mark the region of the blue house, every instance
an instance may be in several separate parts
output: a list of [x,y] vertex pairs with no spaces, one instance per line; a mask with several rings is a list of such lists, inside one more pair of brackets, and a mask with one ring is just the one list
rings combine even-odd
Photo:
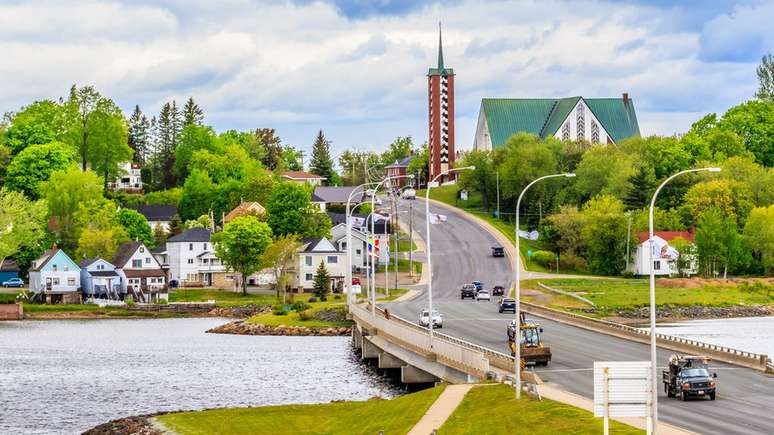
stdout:
[[81,287],[85,298],[123,300],[125,293],[122,289],[122,278],[117,271],[114,265],[101,258],[88,258],[83,260],[79,263],[80,269]]
[[0,262],[0,283],[1,283],[10,279],[19,277],[19,269],[15,261],[11,259],[6,259],[1,261]]
[[42,295],[47,303],[55,304],[60,303],[82,303],[80,288],[80,267],[63,251],[55,246],[51,249],[46,251],[32,263],[29,273],[29,288],[33,295],[33,299]]

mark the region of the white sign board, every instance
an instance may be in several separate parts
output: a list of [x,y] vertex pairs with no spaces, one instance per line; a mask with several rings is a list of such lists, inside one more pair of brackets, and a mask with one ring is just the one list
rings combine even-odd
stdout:
[[[362,290],[361,285],[352,285],[351,288],[351,294],[357,294],[357,295],[361,294]],[[343,291],[344,294],[347,294],[348,292],[346,288]]]
[[624,361],[622,362],[594,362],[594,416],[599,417],[647,417],[650,413],[649,406],[651,390],[651,361]]

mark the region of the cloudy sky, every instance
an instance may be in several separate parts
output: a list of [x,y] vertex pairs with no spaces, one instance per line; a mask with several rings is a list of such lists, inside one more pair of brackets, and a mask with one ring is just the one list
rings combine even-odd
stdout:
[[452,0],[426,3],[412,0],[251,1],[247,0],[202,0],[26,1],[0,0],[0,111],[12,111],[34,100],[64,96],[72,83],[94,85],[128,112],[138,103],[145,112],[156,113],[164,101],[193,96],[206,111],[206,121],[218,130],[275,127],[284,141],[308,150],[317,129],[323,129],[337,152],[347,148],[381,149],[398,135],[412,135],[418,144],[426,140],[426,69],[436,61],[438,20],[443,21],[445,62],[456,71],[458,148],[470,148],[481,97],[558,97],[562,96],[613,97],[627,91],[634,100],[643,134],[669,134],[686,130],[695,119],[709,112],[720,112],[751,97],[756,89],[755,67],[763,54],[774,51],[774,1],[665,0],[560,2]]

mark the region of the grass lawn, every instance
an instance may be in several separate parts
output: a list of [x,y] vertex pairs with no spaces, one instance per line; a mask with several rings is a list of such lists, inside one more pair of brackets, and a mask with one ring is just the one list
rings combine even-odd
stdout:
[[[583,279],[555,279],[538,281],[548,286],[562,290],[579,293],[584,297],[594,302],[601,311],[618,309],[637,308],[649,305],[649,287],[648,280],[640,279],[609,279],[605,280]],[[669,305],[682,305],[725,306],[741,304],[774,304],[774,288],[765,286],[758,289],[748,290],[740,286],[728,286],[708,284],[695,288],[667,287],[657,285],[656,292],[656,302],[658,306]],[[537,289],[537,281],[533,280],[521,284],[525,287]],[[558,299],[551,304],[561,306],[567,306]],[[578,307],[578,302],[574,300],[573,305]]]
[[408,234],[401,232],[399,234],[398,247],[397,245],[398,252],[409,252],[413,249],[415,252],[417,249],[417,244],[412,241],[410,242]]
[[257,305],[270,305],[276,303],[275,295],[262,295],[250,294],[243,296],[241,292],[235,292],[232,290],[220,289],[177,289],[170,291],[169,302],[204,302],[210,300],[216,301],[216,305],[220,307],[228,307],[254,304]]
[[276,315],[272,313],[259,314],[251,317],[246,321],[249,323],[255,323],[270,326],[277,326],[281,325],[290,326],[323,327],[343,327],[350,326],[352,322],[348,320],[336,321],[326,321],[314,317],[315,314],[323,310],[345,310],[346,299],[343,294],[341,299],[336,300],[332,295],[328,297],[328,301],[308,302],[309,298],[314,296],[305,294],[303,295],[295,295],[295,301],[302,301],[307,303],[311,306],[307,311],[312,317],[307,320],[302,320],[298,312],[292,311],[284,315]]
[[[390,289],[390,295],[386,297],[380,298],[377,300],[383,302],[392,301],[396,299],[404,294],[409,290],[404,288],[399,288],[397,289]],[[379,292],[384,293],[384,289],[378,289]]]
[[345,402],[309,405],[290,405],[249,408],[237,408],[168,414],[156,418],[167,427],[180,435],[239,434],[303,435],[308,434],[356,434],[373,435],[381,431],[385,434],[406,434],[422,416],[443,390],[442,386],[407,395],[391,400],[382,400],[376,399],[360,402]]
[[[398,259],[398,271],[401,272],[408,273],[409,271],[410,263],[409,259]],[[414,273],[421,274],[423,263],[416,261],[413,262]],[[395,266],[394,261],[389,264],[389,271],[393,273]],[[384,272],[385,266],[377,266],[377,273],[381,273]]]
[[[595,418],[591,412],[546,399],[539,401],[523,394],[521,401],[516,401],[512,387],[505,385],[475,387],[470,390],[459,406],[440,429],[439,434],[569,434],[602,434],[603,426],[603,418]],[[611,420],[610,425],[610,434],[642,434],[644,431]]]

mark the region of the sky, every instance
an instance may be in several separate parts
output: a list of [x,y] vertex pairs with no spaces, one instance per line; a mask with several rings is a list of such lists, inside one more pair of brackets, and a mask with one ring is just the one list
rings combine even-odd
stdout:
[[129,113],[137,103],[148,114],[157,113],[164,101],[194,98],[205,111],[205,122],[219,131],[273,127],[284,141],[308,152],[318,129],[331,141],[334,156],[346,149],[383,150],[395,137],[411,135],[417,145],[427,141],[427,68],[437,63],[438,21],[443,21],[444,63],[455,70],[457,149],[471,148],[481,99],[487,97],[619,97],[626,91],[633,98],[642,134],[672,134],[686,131],[695,120],[710,112],[720,112],[751,98],[757,87],[755,69],[762,55],[774,51],[774,1],[659,0],[519,1],[456,0],[428,2],[405,0],[256,1],[242,0],[118,0],[108,1],[0,0],[0,112],[15,111],[32,101],[66,96],[70,85],[93,85]]

